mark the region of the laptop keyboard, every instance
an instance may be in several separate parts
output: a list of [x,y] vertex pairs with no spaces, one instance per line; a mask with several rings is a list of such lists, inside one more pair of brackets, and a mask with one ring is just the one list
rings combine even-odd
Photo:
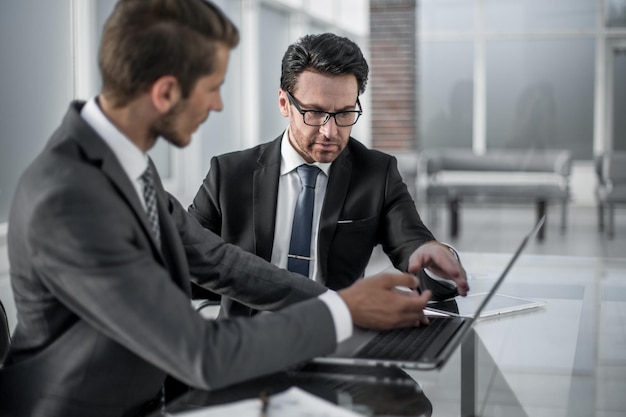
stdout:
[[447,324],[451,324],[452,320],[444,318],[433,317],[429,317],[430,324],[426,326],[396,329],[380,333],[375,337],[358,352],[356,358],[367,358],[389,360],[399,360],[414,361],[419,359],[435,338]]

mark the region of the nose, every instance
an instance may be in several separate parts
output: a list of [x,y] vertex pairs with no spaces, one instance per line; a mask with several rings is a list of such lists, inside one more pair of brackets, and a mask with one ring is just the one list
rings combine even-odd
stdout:
[[330,117],[328,121],[325,125],[321,126],[320,127],[320,132],[326,136],[327,138],[331,138],[336,136],[338,131],[338,128],[334,117]]
[[221,96],[221,94],[216,94],[215,98],[214,98],[210,104],[210,106],[209,110],[215,111],[219,112],[223,110],[223,102]]

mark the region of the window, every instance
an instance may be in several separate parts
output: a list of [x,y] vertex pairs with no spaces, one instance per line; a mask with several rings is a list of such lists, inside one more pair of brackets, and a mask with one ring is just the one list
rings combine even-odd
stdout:
[[[88,99],[100,90],[100,78],[97,67],[97,51],[104,21],[110,14],[117,0],[22,0],[18,1],[0,1],[0,89],[5,105],[0,113],[0,123],[3,128],[0,143],[0,238],[4,234],[10,206],[17,181],[25,168],[42,148],[59,124],[72,98]],[[350,37],[360,43],[365,53],[369,4],[367,0],[355,0],[318,2],[298,0],[213,0],[240,28],[241,42],[231,53],[226,81],[222,88],[223,112],[212,112],[208,120],[195,134],[191,144],[183,150],[174,149],[164,141],[159,141],[149,153],[155,162],[166,188],[186,206],[191,201],[209,168],[209,161],[212,156],[269,141],[281,133],[287,123],[278,110],[277,95],[280,79],[280,62],[287,45],[306,33],[330,31]],[[371,128],[361,120],[354,131],[358,138],[367,142]]]
[[613,149],[617,150],[626,151],[626,117],[620,116],[626,114],[626,47],[614,50],[613,61],[613,103],[612,107],[613,121]]
[[419,23],[418,28],[422,33],[451,32],[471,32],[474,28],[474,6],[473,1],[463,0],[421,0],[418,6]]
[[484,28],[488,31],[507,33],[524,32],[528,34],[534,31],[552,32],[582,29],[595,29],[596,21],[597,0],[515,0],[511,1],[495,0],[482,0],[484,7]]
[[626,28],[626,0],[605,0],[606,20],[606,26],[609,27],[622,28]]
[[260,10],[259,43],[262,58],[259,63],[259,103],[260,123],[259,142],[265,142],[275,138],[284,130],[288,122],[281,114],[278,107],[278,90],[280,86],[281,63],[285,50],[295,39],[290,39],[289,26],[289,15],[285,12],[268,6],[262,5]]
[[420,45],[419,55],[418,94],[419,98],[418,117],[419,134],[421,139],[420,148],[438,148],[453,147],[472,148],[473,114],[473,53],[472,44],[467,42],[425,42]]
[[594,58],[595,51],[593,37],[566,39],[521,39],[488,41],[486,48],[486,138],[487,148],[546,149],[571,149],[575,159],[591,159],[593,150]]
[[[624,58],[618,54],[613,60],[604,60],[603,53],[612,54],[613,39],[626,39],[626,0],[422,0],[418,3],[419,56],[418,67],[419,129],[418,148],[449,147],[472,148],[478,152],[499,148],[570,148],[576,160],[591,160],[596,152],[623,144],[624,118],[616,116],[624,113]],[[600,14],[604,9],[607,28],[600,27],[602,20]],[[603,83],[604,75],[615,78]]]
[[0,114],[0,124],[2,131],[0,141],[0,224],[7,221],[11,202],[18,179],[24,170],[43,147],[59,124],[73,96],[70,0],[22,0],[0,2],[0,75],[0,96],[4,102]]

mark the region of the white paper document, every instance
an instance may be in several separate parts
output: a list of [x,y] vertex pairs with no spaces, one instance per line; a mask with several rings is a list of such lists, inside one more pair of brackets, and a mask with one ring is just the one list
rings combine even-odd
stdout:
[[[269,402],[265,417],[291,417],[295,416],[316,417],[362,417],[362,415],[327,401],[296,387],[293,387],[285,391],[269,397]],[[168,415],[172,417],[230,417],[234,416],[241,417],[260,417],[262,404],[260,399],[248,399],[223,405],[211,406],[195,410]]]

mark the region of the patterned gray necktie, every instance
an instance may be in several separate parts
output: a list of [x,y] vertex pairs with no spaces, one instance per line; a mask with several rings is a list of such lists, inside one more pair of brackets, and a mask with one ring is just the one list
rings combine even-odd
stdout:
[[160,233],[159,220],[156,202],[156,194],[154,184],[154,174],[150,165],[149,165],[141,177],[143,185],[143,194],[146,206],[146,212],[149,224],[157,245],[160,247],[161,242],[160,237]]
[[[146,206],[146,212],[148,220],[152,233],[159,248],[161,247],[160,230],[158,213],[156,201],[156,194],[154,184],[154,173],[150,164],[149,163],[146,169],[140,178],[143,184],[143,195]],[[164,416],[166,415],[165,399],[166,401],[165,392],[165,384],[163,384],[159,393],[160,409],[160,414]]]
[[312,259],[310,251],[313,213],[316,180],[320,170],[317,166],[302,165],[296,168],[302,184],[302,188],[298,197],[294,214],[291,238],[288,257],[288,270],[309,277],[309,264]]

